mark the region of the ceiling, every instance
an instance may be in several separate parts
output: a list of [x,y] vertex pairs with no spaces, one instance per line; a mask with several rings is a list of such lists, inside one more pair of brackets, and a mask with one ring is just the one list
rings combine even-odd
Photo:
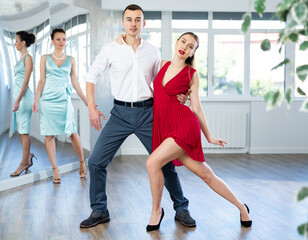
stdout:
[[59,10],[71,3],[71,1],[69,0],[64,0],[60,1],[56,0],[47,0],[49,1],[43,0],[1,0],[0,11],[0,20],[9,20],[20,19],[28,17],[35,14],[35,13],[39,12],[48,7],[49,7],[51,12],[54,12]]

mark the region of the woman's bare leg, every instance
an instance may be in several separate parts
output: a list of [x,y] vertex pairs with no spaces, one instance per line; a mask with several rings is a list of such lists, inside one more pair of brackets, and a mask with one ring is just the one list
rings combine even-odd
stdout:
[[175,143],[174,139],[168,138],[163,141],[157,149],[150,155],[146,164],[149,176],[152,196],[152,212],[150,220],[148,225],[157,225],[161,217],[161,201],[164,184],[164,178],[162,170],[162,167],[172,160],[177,158],[183,154],[184,150]]
[[72,134],[71,134],[70,138],[72,143],[72,145],[76,152],[79,158],[80,168],[80,177],[85,177],[86,175],[86,167],[84,159],[84,155],[82,145],[80,139],[80,138],[77,132]]
[[49,159],[53,168],[57,168],[56,159],[56,154],[55,137],[53,136],[45,136],[45,144]]
[[224,198],[233,204],[239,209],[241,214],[241,218],[243,221],[247,221],[251,220],[249,216],[246,208],[242,202],[238,199],[225,182],[220,178],[216,176],[212,170],[205,162],[201,162],[193,160],[186,154],[185,154],[178,158],[189,170],[190,170],[200,177],[211,189]]
[[30,143],[31,145],[30,139],[28,134],[21,134],[20,137],[23,153],[22,151],[22,158],[21,162],[17,168],[15,172],[11,173],[10,176],[14,177],[19,176],[21,172],[30,167],[31,163],[29,162],[30,152]]
[[22,147],[23,151],[23,154],[21,163],[25,164],[29,163],[30,147],[31,144],[29,135],[27,134],[21,134],[20,137]]

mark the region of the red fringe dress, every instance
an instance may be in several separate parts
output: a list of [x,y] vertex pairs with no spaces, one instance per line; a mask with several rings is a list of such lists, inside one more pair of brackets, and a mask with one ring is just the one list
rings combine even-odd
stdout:
[[[162,85],[162,81],[167,70],[171,62],[167,62],[160,70],[154,81],[154,94],[153,117],[152,142],[152,151],[154,151],[165,139],[170,137],[174,139],[177,144],[187,153],[190,158],[197,161],[203,162],[205,161],[202,149],[201,140],[201,130],[199,122],[197,118],[190,108],[180,103],[177,99],[177,95],[182,94],[186,94],[190,87],[190,82],[193,75],[196,70],[190,66],[186,66],[164,86]],[[182,163],[176,159],[173,162],[175,166],[182,166]]]

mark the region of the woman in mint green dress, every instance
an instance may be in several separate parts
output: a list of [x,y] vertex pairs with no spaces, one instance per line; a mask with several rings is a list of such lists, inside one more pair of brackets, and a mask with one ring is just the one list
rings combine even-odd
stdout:
[[16,171],[10,174],[10,176],[15,177],[19,176],[25,169],[27,173],[28,168],[33,165],[33,160],[34,154],[30,152],[30,147],[31,143],[29,138],[31,117],[32,111],[31,107],[33,102],[33,96],[32,92],[29,88],[28,85],[31,74],[32,73],[33,65],[32,57],[28,54],[27,49],[29,46],[35,42],[35,36],[32,34],[25,31],[21,31],[16,33],[15,40],[15,45],[16,49],[20,52],[21,56],[19,60],[14,67],[14,86],[13,97],[15,102],[13,107],[14,117],[14,133],[17,131],[20,135],[21,142],[23,151],[23,155],[22,160]]
[[77,79],[76,70],[76,64],[74,58],[70,56],[66,56],[64,53],[66,42],[66,37],[64,29],[53,29],[51,36],[51,41],[54,46],[54,53],[41,56],[40,71],[40,79],[37,87],[37,91],[32,108],[34,112],[39,112],[40,116],[40,125],[41,135],[45,135],[45,143],[48,155],[53,168],[53,183],[61,183],[60,175],[56,163],[56,158],[55,135],[60,135],[64,134],[69,135],[73,146],[79,158],[80,166],[80,177],[84,178],[86,175],[86,169],[83,152],[80,139],[77,131],[74,119],[74,110],[71,101],[71,93],[73,86],[81,99],[87,106],[87,100],[81,89]]

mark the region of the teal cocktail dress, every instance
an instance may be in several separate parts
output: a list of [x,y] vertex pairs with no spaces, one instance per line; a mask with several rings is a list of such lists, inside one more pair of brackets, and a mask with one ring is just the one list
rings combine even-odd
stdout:
[[[15,133],[16,131],[20,134],[29,134],[30,132],[30,127],[32,110],[33,98],[33,94],[29,87],[27,87],[26,91],[19,104],[19,108],[18,110],[14,112],[14,128],[13,132]],[[14,89],[13,94],[14,102],[15,102],[19,95],[23,84],[24,82],[25,71],[25,67],[24,62],[27,55],[18,61],[14,67]]]
[[47,55],[46,64],[46,79],[43,91],[40,98],[38,107],[40,116],[40,125],[41,135],[48,136],[61,135],[63,134],[70,135],[77,132],[75,123],[74,118],[74,111],[70,96],[73,88],[70,82],[71,64],[71,57],[67,56],[63,64],[59,67],[53,60],[50,55]]

